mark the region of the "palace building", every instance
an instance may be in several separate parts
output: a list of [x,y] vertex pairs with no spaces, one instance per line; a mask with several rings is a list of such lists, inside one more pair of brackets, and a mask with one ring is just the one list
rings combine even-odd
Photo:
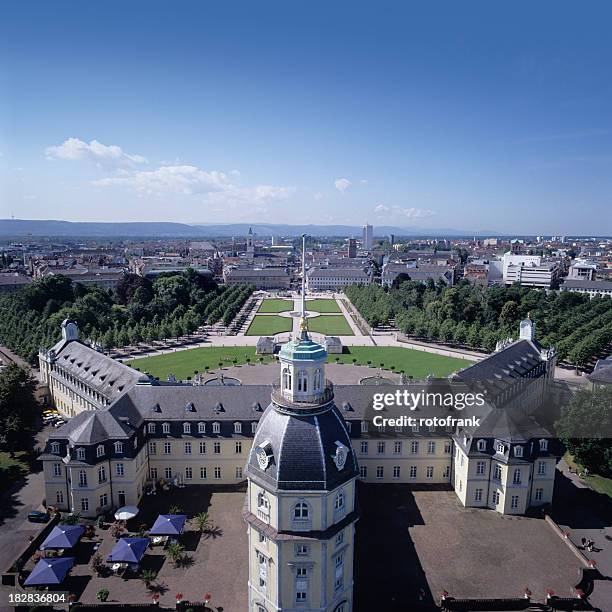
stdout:
[[[355,479],[370,483],[403,483],[409,485],[449,485],[464,506],[489,508],[503,514],[523,514],[531,507],[552,502],[556,461],[562,453],[558,441],[534,418],[532,409],[542,401],[543,384],[554,376],[555,352],[536,343],[534,322],[522,321],[520,339],[500,344],[493,354],[456,374],[454,380],[489,386],[489,396],[498,400],[483,408],[479,425],[465,428],[417,427],[394,429],[373,426],[371,410],[372,386],[334,385],[325,378],[326,350],[310,339],[305,322],[299,336],[280,348],[278,384],[218,386],[158,382],[80,343],[75,323],[64,321],[62,341],[49,351],[41,351],[41,376],[56,407],[70,420],[49,435],[42,457],[47,504],[91,518],[121,506],[138,504],[146,493],[159,484],[198,485],[212,484],[235,485],[248,483],[246,519],[252,548],[250,596],[255,612],[268,609],[266,602],[275,601],[281,610],[291,598],[266,559],[279,554],[301,569],[297,550],[310,551],[299,585],[310,584],[305,596],[322,610],[351,610],[349,555],[338,561],[335,545],[352,547]],[[325,576],[307,570],[315,558],[329,569],[342,566],[342,581],[321,582]],[[340,593],[347,607],[331,608]]]

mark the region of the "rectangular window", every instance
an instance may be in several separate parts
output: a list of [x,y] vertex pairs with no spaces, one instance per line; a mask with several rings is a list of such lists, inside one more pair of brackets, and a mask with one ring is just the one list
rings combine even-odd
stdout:
[[235,422],[234,425],[234,433],[239,434],[243,433],[242,432],[242,424],[239,422]]
[[59,463],[54,463],[53,466],[53,475],[56,477],[58,477],[62,475],[61,466],[61,464]]
[[384,474],[384,470],[383,466],[377,466],[376,471],[376,478],[378,479],[382,479]]
[[400,441],[395,441],[394,444],[394,454],[401,454],[402,452],[402,442]]
[[99,496],[101,497],[99,499],[100,503],[100,507],[103,508],[108,505],[108,497],[106,493]]
[[411,444],[411,454],[418,454],[419,448],[419,442],[417,441],[412,441]]
[[200,478],[202,479],[206,479],[207,477],[207,468],[205,467],[200,467]]
[[378,442],[377,445],[377,452],[380,456],[381,455],[385,453],[385,442]]
[[158,476],[158,472],[156,467],[151,467],[149,471],[150,477],[151,479],[156,480]]
[[148,423],[147,427],[148,433],[155,433],[156,427],[157,426],[153,423]]
[[156,442],[149,442],[149,454],[152,455],[156,454],[156,451],[157,447]]
[[89,510],[89,502],[88,498],[81,498],[81,511],[85,511],[85,512]]
[[443,472],[443,478],[449,479],[451,474],[451,467],[450,465],[446,465]]
[[239,466],[235,468],[235,474],[237,479],[241,479],[243,476],[243,468]]
[[242,452],[242,442],[240,441],[236,441],[235,444],[235,454],[241,454]]
[[122,477],[123,475],[124,477],[124,464],[122,463],[117,463],[115,466],[115,470],[116,476]]
[[452,445],[451,441],[445,441],[444,444],[444,454],[451,454],[452,446]]
[[367,476],[367,467],[362,465],[359,469],[360,471],[360,477],[362,478],[366,478]]
[[519,500],[519,496],[512,496],[511,499],[511,508],[513,509],[517,509],[518,507]]
[[417,477],[417,466],[413,466],[415,465],[411,466],[410,465],[410,469],[409,474],[411,479],[416,479]]
[[535,493],[535,501],[542,501],[543,497],[543,488],[536,488]]
[[400,477],[400,466],[393,466],[393,478],[395,479],[399,479]]
[[193,477],[192,468],[188,466],[186,467],[185,468],[185,478],[189,480],[191,480]]
[[475,488],[474,501],[477,502],[481,502],[482,500],[483,489],[479,488],[477,488],[476,490]]
[[502,471],[500,466],[497,463],[494,468],[494,474],[493,478],[496,480],[501,480],[502,475]]
[[545,461],[539,461],[538,463],[537,474],[541,476],[546,475],[546,469],[547,465]]
[[296,556],[309,556],[309,545],[305,544],[297,544],[295,548]]
[[426,471],[426,478],[429,479],[433,479],[434,473],[434,467],[432,466],[427,466]]
[[363,454],[367,454],[368,452],[368,442],[366,441],[361,441],[361,453]]
[[199,444],[199,454],[205,454],[206,452],[206,442],[200,441]]
[[483,475],[485,474],[486,466],[486,462],[484,461],[478,461],[476,465],[476,474],[479,475]]
[[515,468],[513,474],[513,484],[518,485],[522,484],[521,483],[521,472],[520,468]]
[[500,501],[500,495],[498,491],[494,491],[492,495],[492,500],[494,505],[498,505]]
[[430,454],[435,454],[436,452],[436,442],[434,441],[430,441],[428,442],[427,453]]
[[219,442],[214,442],[213,445],[213,453],[216,454],[220,454],[221,452],[221,443]]
[[170,424],[168,423],[163,423],[162,426],[162,432],[165,434],[169,434],[170,432]]
[[87,474],[84,470],[80,470],[82,471],[79,471],[79,486],[82,487],[87,487]]
[[214,478],[217,479],[221,479],[221,467],[215,467],[214,470]]
[[171,454],[172,450],[171,443],[169,442],[165,442],[164,445],[164,454]]
[[361,424],[361,432],[363,433],[367,433],[368,431],[368,425],[367,421],[362,421]]
[[217,434],[220,433],[220,423],[218,422],[214,422],[212,425],[212,432]]
[[171,479],[172,477],[172,468],[170,467],[166,467],[165,470],[165,478],[167,479]]
[[192,454],[192,446],[191,442],[185,442],[184,447],[184,453],[189,455]]
[[58,504],[62,504],[64,503],[64,499],[63,492],[61,491],[57,491],[56,494],[56,503]]
[[198,425],[198,433],[205,433],[206,429],[205,428],[205,423],[203,422],[199,422]]
[[303,591],[297,591],[296,594],[296,602],[302,603],[306,601],[307,599],[307,593]]

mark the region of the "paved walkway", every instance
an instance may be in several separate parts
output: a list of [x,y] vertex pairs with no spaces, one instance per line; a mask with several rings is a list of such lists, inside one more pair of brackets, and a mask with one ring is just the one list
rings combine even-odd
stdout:
[[348,323],[352,330],[355,337],[364,337],[364,335],[359,328],[355,322],[353,318],[347,309],[345,304],[343,300],[335,298],[338,305],[341,311]]
[[[551,515],[562,528],[569,532],[571,541],[582,551],[586,558],[595,560],[598,568],[604,579],[595,581],[595,589],[589,601],[604,612],[612,610],[612,500],[606,496],[599,494],[586,485],[577,474],[570,473],[568,466],[563,459],[559,464],[557,478],[555,484],[555,500]],[[595,547],[593,552],[583,550],[581,539],[594,540]]]

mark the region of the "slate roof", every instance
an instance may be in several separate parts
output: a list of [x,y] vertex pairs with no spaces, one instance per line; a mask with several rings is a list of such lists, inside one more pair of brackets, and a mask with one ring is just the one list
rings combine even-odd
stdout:
[[103,354],[77,340],[68,341],[62,340],[53,347],[56,355],[56,365],[60,366],[76,378],[111,400],[118,398],[125,391],[143,377],[142,373]]
[[[279,410],[273,402],[266,410],[260,422],[250,451],[246,470],[248,475],[268,488],[287,490],[332,490],[358,475],[357,463],[343,419],[336,406],[332,403],[325,409],[316,413],[299,416]],[[262,470],[258,463],[255,450],[259,446],[267,443],[271,446],[272,458],[266,470]],[[340,471],[336,466],[333,459],[338,447],[336,441],[346,446],[348,454],[345,466]]]

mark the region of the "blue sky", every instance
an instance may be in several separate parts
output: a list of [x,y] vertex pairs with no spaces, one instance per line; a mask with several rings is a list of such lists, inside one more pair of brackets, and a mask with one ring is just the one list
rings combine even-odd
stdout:
[[451,228],[523,233],[612,234],[612,9],[608,2],[368,2],[163,2],[159,1],[37,2],[18,0],[0,6],[0,217],[82,220],[171,220],[185,222],[369,223],[424,228]]

